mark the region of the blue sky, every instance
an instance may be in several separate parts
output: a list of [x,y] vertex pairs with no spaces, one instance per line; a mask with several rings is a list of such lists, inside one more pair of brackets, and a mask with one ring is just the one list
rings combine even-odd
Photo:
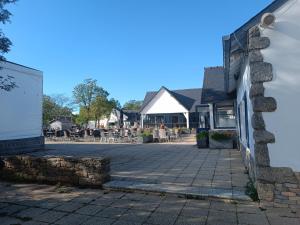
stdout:
[[49,95],[62,93],[68,96],[72,96],[73,87],[86,78],[93,78],[98,80],[98,84],[110,92],[111,96],[119,100],[122,104],[131,99],[143,100],[146,91],[159,89],[163,85],[171,89],[198,88],[202,86],[203,70],[204,66],[211,66],[222,65],[222,36],[232,32],[270,3],[272,0],[212,0],[208,1],[192,0],[49,0],[20,0],[17,4],[10,7],[13,14],[12,23],[4,26],[3,30],[12,41],[14,45],[6,58],[11,61],[42,70],[44,74],[44,93]]

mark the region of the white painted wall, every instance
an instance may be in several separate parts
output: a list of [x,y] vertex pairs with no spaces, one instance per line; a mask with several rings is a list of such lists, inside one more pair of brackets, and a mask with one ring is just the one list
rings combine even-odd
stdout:
[[[247,149],[248,154],[250,154],[254,159],[254,146],[253,133],[253,129],[251,125],[251,118],[253,114],[252,104],[250,99],[249,98],[249,92],[251,84],[250,76],[250,72],[249,63],[247,59],[244,71],[241,82],[238,87],[237,92],[237,108],[243,100],[245,94],[246,94],[247,104],[248,114],[248,118],[245,118],[244,114],[245,115],[243,110],[242,109],[243,114],[241,114],[241,124],[240,124],[242,132],[240,139],[241,142]],[[247,148],[247,145],[245,121],[248,120],[249,143],[249,148]],[[237,115],[237,122],[238,120],[238,113]],[[237,129],[239,132],[239,127]]]
[[42,135],[42,108],[43,86],[43,81],[42,72],[24,67],[22,66],[6,62],[2,62],[0,65],[2,68],[0,71],[0,75],[4,76],[8,75],[13,76],[18,87],[8,92],[0,89],[0,140],[22,139],[23,138],[38,137]]
[[270,38],[272,46],[262,51],[265,61],[272,63],[274,72],[274,78],[272,82],[265,83],[266,91],[264,96],[270,96],[276,99],[278,108],[275,112],[269,113],[264,113],[264,117],[268,131],[275,133],[276,143],[269,146],[269,150],[271,166],[277,166],[290,167],[299,172],[300,170],[300,145],[299,141],[300,117],[300,22],[300,0],[291,0],[280,9],[275,12],[276,22],[272,28],[267,28],[262,31],[262,35]]
[[154,114],[173,113],[188,113],[188,110],[184,107],[168,92],[164,89],[161,89],[160,91],[142,111],[141,114]]
[[50,126],[51,129],[60,130],[62,130],[62,122],[60,121],[55,121],[51,123]]

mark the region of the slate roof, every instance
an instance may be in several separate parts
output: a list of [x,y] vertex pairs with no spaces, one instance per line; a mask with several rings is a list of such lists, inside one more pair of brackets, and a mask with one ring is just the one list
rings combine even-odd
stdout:
[[123,111],[122,109],[123,113],[129,118],[126,120],[131,121],[136,121],[140,119],[139,111],[135,110],[127,110],[123,109]]
[[147,92],[144,99],[143,104],[140,111],[142,111],[150,102],[157,94],[159,92],[163,89],[164,89],[169,92],[172,96],[190,112],[195,112],[196,110],[196,106],[201,104],[201,100],[202,90],[201,88],[188,89],[174,90],[170,90],[165,87],[160,87],[162,88],[158,91],[154,92]]
[[202,94],[202,104],[213,103],[219,102],[231,99],[229,95],[225,92],[225,86],[224,81],[225,83],[224,74],[224,68],[220,66],[216,66],[218,67],[209,67],[205,68],[203,83]]

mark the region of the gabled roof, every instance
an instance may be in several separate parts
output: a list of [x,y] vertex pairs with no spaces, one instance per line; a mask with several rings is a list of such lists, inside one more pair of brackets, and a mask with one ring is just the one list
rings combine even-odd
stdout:
[[166,90],[172,96],[185,108],[189,111],[191,112],[195,112],[196,110],[196,106],[201,104],[201,97],[202,89],[200,88],[190,89],[174,90],[170,90],[163,86],[159,91],[153,92],[147,92],[144,99],[143,104],[140,110],[141,111],[145,108],[158,93],[162,90]]
[[204,75],[202,93],[202,102],[203,104],[212,103],[218,102],[230,99],[230,98],[225,91],[225,86],[224,81],[225,83],[224,74],[224,69],[221,65],[216,67],[208,67],[204,69]]

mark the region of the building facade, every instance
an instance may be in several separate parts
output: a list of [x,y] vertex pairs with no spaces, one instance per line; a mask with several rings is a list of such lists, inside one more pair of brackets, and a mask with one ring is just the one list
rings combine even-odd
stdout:
[[42,129],[42,116],[43,82],[43,76],[42,72],[37,70],[6,61],[2,61],[0,64],[0,75],[2,80],[1,84],[3,88],[9,84],[11,88],[6,89],[0,88],[0,101],[1,105],[0,116],[0,154],[12,154],[40,149],[44,147],[44,139]]
[[257,188],[260,200],[266,205],[274,206],[295,207],[300,204],[300,188],[299,178],[300,166],[300,153],[297,137],[300,121],[298,114],[300,91],[300,66],[298,62],[300,58],[300,30],[297,22],[300,18],[300,0],[277,0],[270,5],[230,35],[223,38],[226,92],[232,95],[236,95],[237,115],[240,148],[246,165]]

